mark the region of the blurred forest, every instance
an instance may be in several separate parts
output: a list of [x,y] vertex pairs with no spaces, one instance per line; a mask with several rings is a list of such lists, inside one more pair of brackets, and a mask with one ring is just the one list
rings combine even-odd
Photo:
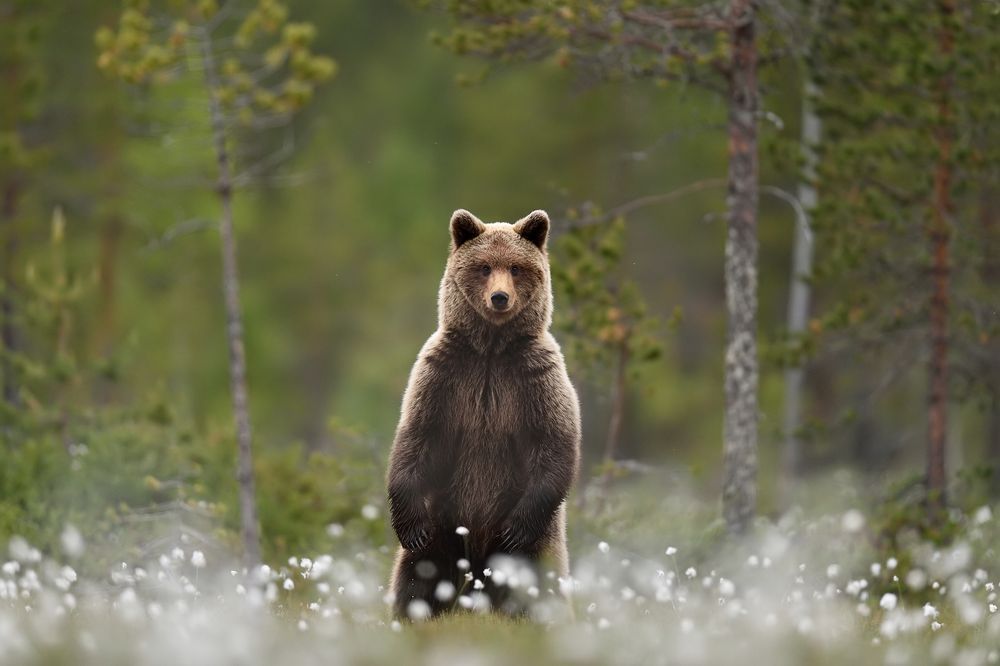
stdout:
[[[717,503],[722,482],[726,315],[727,100],[694,68],[663,74],[602,47],[579,53],[556,41],[561,27],[608,3],[437,3],[288,0],[288,16],[323,68],[275,122],[250,122],[231,131],[233,205],[263,557],[286,557],[327,537],[327,526],[356,522],[382,542],[390,536],[381,521],[364,520],[359,506],[384,507],[383,471],[408,370],[436,321],[436,295],[448,248],[447,218],[461,206],[488,220],[513,220],[538,207],[548,210],[556,225],[550,252],[557,291],[555,328],[583,402],[585,463],[577,493],[625,491],[635,479]],[[896,501],[923,486],[929,439],[942,427],[950,502],[999,489],[995,466],[1000,457],[1000,134],[1000,6],[990,2],[760,3],[758,288],[759,378],[759,514],[770,517],[799,502],[821,503],[828,479],[857,478],[875,503]],[[0,247],[3,405],[0,409],[0,544],[15,534],[52,549],[68,521],[95,542],[149,553],[178,531],[237,550],[240,518],[218,221],[222,210],[207,91],[196,67],[143,74],[98,61],[124,25],[121,1],[50,2],[0,0]],[[491,28],[531,5],[540,6],[538,30],[553,48],[526,54],[508,47],[532,42],[522,33]],[[179,3],[165,2],[148,29],[153,36],[183,34],[167,16]],[[708,54],[726,48],[711,36],[695,41]],[[948,419],[929,422],[929,409],[945,405]],[[948,360],[948,373],[934,376],[933,358]],[[942,241],[951,254],[935,264]]]

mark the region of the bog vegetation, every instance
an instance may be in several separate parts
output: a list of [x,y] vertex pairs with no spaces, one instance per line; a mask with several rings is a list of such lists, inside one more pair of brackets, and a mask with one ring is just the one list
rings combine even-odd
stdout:
[[[996,498],[1000,490],[1000,6],[992,0],[836,2],[523,0],[306,3],[271,0],[81,0],[72,3],[0,2],[0,663],[352,662],[661,663],[755,660],[779,663],[997,663],[999,644]],[[513,562],[470,573],[468,587],[450,592],[457,613],[443,620],[392,623],[386,581],[395,541],[386,519],[384,468],[408,368],[435,321],[435,295],[448,245],[448,214],[460,206],[503,220],[546,207],[554,223],[550,254],[556,297],[554,328],[583,401],[584,467],[569,504],[572,578],[536,577]],[[531,617],[512,620],[491,616],[477,587],[486,576],[534,600]]]

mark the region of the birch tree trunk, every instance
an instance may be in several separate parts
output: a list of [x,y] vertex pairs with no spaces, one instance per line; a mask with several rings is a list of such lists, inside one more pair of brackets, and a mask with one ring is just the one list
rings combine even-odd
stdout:
[[[792,335],[800,334],[805,331],[808,321],[811,291],[807,277],[812,271],[813,246],[808,227],[811,213],[817,203],[818,197],[814,186],[816,159],[815,148],[821,139],[821,122],[813,107],[812,98],[818,89],[808,80],[804,86],[801,138],[804,166],[797,194],[804,216],[796,225],[795,230],[787,318],[787,328]],[[802,443],[799,434],[801,427],[802,396],[805,376],[803,365],[796,365],[785,370],[785,398],[783,422],[785,441],[782,459],[784,492],[786,503],[790,500],[791,491],[801,470],[802,456]]]
[[728,312],[727,347],[725,357],[725,392],[723,514],[730,533],[744,533],[749,527],[756,511],[757,439],[758,407],[757,403],[758,371],[756,336],[757,290],[757,215],[758,189],[757,138],[757,52],[755,40],[755,0],[733,0],[730,7],[732,59],[729,75],[729,141],[728,230],[725,254],[726,299]]
[[222,206],[222,214],[219,227],[223,267],[223,286],[226,316],[231,388],[238,452],[238,477],[244,560],[249,567],[260,563],[260,539],[256,506],[252,453],[252,434],[249,410],[245,352],[239,290],[237,251],[233,225],[232,201],[233,193],[231,170],[226,140],[225,122],[218,94],[219,89],[210,34],[205,33],[202,44],[204,72],[208,89],[213,146],[217,162],[218,172],[216,191]]

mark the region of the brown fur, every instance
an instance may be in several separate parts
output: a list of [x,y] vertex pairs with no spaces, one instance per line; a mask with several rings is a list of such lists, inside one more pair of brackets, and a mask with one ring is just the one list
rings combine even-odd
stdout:
[[[392,577],[396,616],[403,617],[413,599],[424,599],[435,613],[451,608],[455,601],[440,602],[433,593],[440,580],[452,581],[457,590],[471,590],[456,562],[468,558],[474,577],[483,579],[494,608],[513,609],[505,591],[492,586],[482,573],[495,553],[524,557],[537,566],[547,560],[561,577],[569,574],[565,532],[565,499],[579,467],[580,409],[558,345],[550,333],[552,299],[546,244],[549,221],[544,211],[535,211],[513,225],[504,223],[485,224],[466,211],[458,210],[451,218],[452,247],[439,292],[439,327],[422,348],[410,376],[389,463],[387,481],[392,525],[401,542]],[[508,294],[508,307],[500,312],[490,299],[498,290]],[[458,526],[469,528],[467,537],[455,534]]]

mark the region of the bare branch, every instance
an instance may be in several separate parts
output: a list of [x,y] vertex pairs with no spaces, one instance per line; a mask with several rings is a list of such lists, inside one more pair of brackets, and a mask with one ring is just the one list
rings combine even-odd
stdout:
[[808,243],[812,244],[813,237],[811,227],[807,213],[798,198],[792,194],[780,188],[773,186],[760,186],[760,192],[771,195],[784,201],[792,207],[796,216],[796,223],[801,229]]
[[178,237],[202,231],[210,227],[216,225],[214,221],[202,219],[190,219],[181,222],[171,227],[161,235],[147,242],[141,249],[144,253],[158,250],[170,243]]
[[603,214],[574,221],[564,221],[560,226],[564,227],[561,231],[604,223],[639,209],[668,202],[693,193],[715,188],[725,187],[727,183],[726,179],[714,178],[695,182],[669,192],[643,196],[615,207]]

